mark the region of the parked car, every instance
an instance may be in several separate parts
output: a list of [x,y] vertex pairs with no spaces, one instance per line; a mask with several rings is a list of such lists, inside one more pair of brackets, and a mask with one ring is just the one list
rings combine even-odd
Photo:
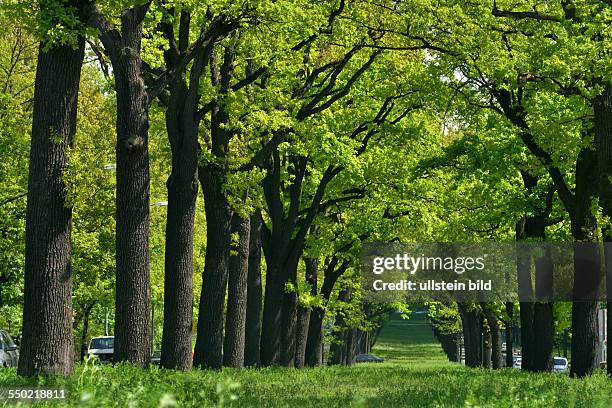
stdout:
[[19,355],[18,347],[17,346],[9,334],[5,331],[0,329],[0,367],[15,367],[18,365]]
[[113,358],[114,350],[114,336],[103,336],[101,337],[95,337],[91,339],[88,350],[88,355],[98,358],[100,362],[104,363],[108,363],[112,362]]
[[370,354],[358,354],[356,357],[356,361],[357,363],[368,362],[375,362],[377,363],[384,362],[384,358],[378,357],[374,355]]
[[517,369],[521,369],[522,367],[522,357],[515,357],[514,359],[513,368]]
[[[154,351],[151,357],[151,364],[155,365],[159,367],[160,367],[161,357],[161,351]],[[193,356],[192,357],[193,359]]]
[[561,357],[554,357],[553,360],[553,372],[567,372],[569,368],[567,358]]

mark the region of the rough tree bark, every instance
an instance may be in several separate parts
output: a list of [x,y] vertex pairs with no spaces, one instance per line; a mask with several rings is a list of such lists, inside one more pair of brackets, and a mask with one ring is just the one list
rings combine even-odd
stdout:
[[117,57],[113,66],[117,95],[117,137],[116,158],[117,162],[116,223],[117,227],[116,238],[117,269],[116,284],[116,306],[114,356],[115,361],[128,361],[138,365],[145,366],[149,364],[151,348],[150,314],[149,227],[149,198],[148,115],[148,98],[141,74],[141,61],[140,52],[142,33],[141,21],[146,11],[133,9],[122,14],[122,23],[121,50],[117,50]]
[[203,280],[200,302],[194,361],[196,367],[219,369],[222,364],[223,331],[225,300],[228,279],[231,238],[231,225],[232,211],[222,187],[225,172],[212,163],[204,168],[200,167],[199,175],[205,199],[205,209],[207,216],[207,242]]
[[250,220],[251,225],[249,251],[248,270],[247,297],[247,309],[245,335],[245,366],[258,366],[260,362],[261,310],[262,312],[262,287],[261,264],[261,229],[262,225],[261,214],[257,213],[252,215]]
[[225,335],[224,339],[223,356],[224,365],[229,367],[238,368],[244,368],[245,344],[245,336],[247,305],[247,289],[250,235],[250,217],[241,218],[237,213],[232,218],[232,232],[238,234],[238,243],[231,249],[236,253],[231,255],[229,266],[228,294]]
[[[66,188],[61,178],[67,163],[67,150],[72,144],[76,129],[78,93],[81,69],[84,55],[84,38],[79,36],[74,47],[68,45],[58,46],[50,45],[50,49],[45,50],[46,44],[41,43],[39,49],[35,84],[27,202],[23,328],[18,374],[23,376],[50,375],[70,375],[74,368],[74,353],[72,327],[72,306],[71,235],[72,211],[65,199]],[[70,2],[73,6],[78,7],[80,2]]]
[[151,354],[151,309],[149,255],[149,203],[150,187],[148,141],[149,118],[148,114],[149,98],[143,77],[141,55],[142,23],[150,5],[148,2],[123,11],[121,15],[121,28],[117,29],[105,18],[96,4],[91,2],[88,11],[89,25],[99,30],[101,40],[112,64],[117,97],[116,190],[116,294],[114,358],[117,362],[126,361],[142,367],[149,365]]

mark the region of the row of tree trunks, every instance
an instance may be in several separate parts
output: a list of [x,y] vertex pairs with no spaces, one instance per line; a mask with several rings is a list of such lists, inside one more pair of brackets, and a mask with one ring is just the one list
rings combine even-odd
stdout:
[[433,331],[435,336],[440,342],[443,350],[449,361],[454,362],[460,362],[460,343],[461,333],[442,333],[436,326],[432,326]]
[[[501,89],[494,89],[493,95],[502,108],[505,116],[519,129],[521,138],[525,145],[547,170],[552,180],[558,196],[570,218],[572,237],[575,243],[597,242],[597,225],[595,217],[592,211],[594,198],[597,194],[597,184],[591,181],[597,178],[597,162],[596,153],[592,146],[585,143],[577,157],[575,167],[575,187],[573,191],[568,187],[568,183],[563,172],[555,165],[550,153],[541,147],[531,133],[529,126],[525,118],[526,112],[523,106],[515,104],[516,99],[512,91]],[[572,330],[575,334],[572,338],[572,362],[570,374],[575,377],[582,377],[590,374],[596,366],[595,357],[596,334],[595,318],[597,306],[597,302],[587,300],[574,302],[572,310]],[[574,275],[574,291],[576,296],[586,286],[591,286],[596,267],[595,265],[586,266],[580,264],[580,260],[574,257],[574,270],[580,272]],[[593,127],[585,120],[583,124],[583,140],[587,141],[592,137]]]
[[[331,296],[334,287],[337,281],[347,269],[349,261],[345,261],[338,265],[339,261],[338,257],[333,257],[325,266],[323,283],[321,289],[320,294],[323,300],[323,305],[313,307],[310,317],[305,355],[305,364],[310,367],[321,366],[323,362],[324,329],[323,324],[325,316],[325,308]],[[313,294],[316,294],[316,284],[318,276],[318,264],[311,265],[313,275],[307,273],[307,278],[311,280],[311,287],[313,290]]]
[[488,325],[490,336],[491,353],[490,358],[485,358],[487,365],[491,363],[491,368],[496,369],[503,367],[503,362],[501,349],[502,347],[502,338],[498,318],[487,304],[481,304],[481,308]]
[[[41,43],[39,48],[35,84],[26,219],[26,237],[23,323],[18,373],[23,376],[50,375],[70,375],[74,368],[74,353],[72,327],[72,297],[71,242],[72,211],[65,199],[66,188],[61,178],[67,163],[67,152],[72,143],[76,131],[77,105],[81,68],[84,56],[84,37],[77,37],[75,45],[52,46],[46,49],[46,44]],[[69,2],[74,7],[78,6],[77,2]]]
[[[359,330],[349,327],[335,332],[334,335],[335,339],[330,348],[331,353],[330,364],[335,365],[353,366],[356,362],[356,357],[360,338]],[[340,292],[337,299],[341,302],[350,302],[352,295],[352,288],[348,287]],[[340,328],[344,327],[345,323],[343,316],[341,315],[336,318],[336,327]]]

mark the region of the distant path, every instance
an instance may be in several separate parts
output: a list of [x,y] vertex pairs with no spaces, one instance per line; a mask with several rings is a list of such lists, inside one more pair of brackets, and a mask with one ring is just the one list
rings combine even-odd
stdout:
[[424,313],[413,312],[408,319],[402,319],[399,314],[394,314],[383,328],[379,338],[372,351],[373,354],[384,358],[388,361],[402,364],[419,362],[419,364],[446,365],[450,364],[444,354],[440,344],[435,338]]

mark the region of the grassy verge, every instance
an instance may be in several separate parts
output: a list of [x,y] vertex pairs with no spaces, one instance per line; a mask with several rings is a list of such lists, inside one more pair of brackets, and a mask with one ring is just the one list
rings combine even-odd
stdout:
[[[41,385],[66,387],[69,392],[68,406],[103,407],[110,406],[159,407],[192,407],[215,406],[256,407],[345,407],[349,406],[388,407],[526,406],[612,407],[612,382],[601,372],[585,380],[574,380],[565,375],[523,373],[517,370],[507,369],[497,371],[475,370],[447,362],[422,318],[416,317],[406,321],[395,318],[387,324],[373,352],[387,359],[385,363],[362,364],[351,368],[333,367],[299,370],[274,368],[258,370],[224,370],[220,372],[196,371],[184,374],[166,370],[154,369],[143,371],[130,367],[87,366],[79,367],[76,375],[69,379],[42,379],[37,382]],[[31,386],[31,382],[17,378],[13,370],[0,371],[0,387]]]

